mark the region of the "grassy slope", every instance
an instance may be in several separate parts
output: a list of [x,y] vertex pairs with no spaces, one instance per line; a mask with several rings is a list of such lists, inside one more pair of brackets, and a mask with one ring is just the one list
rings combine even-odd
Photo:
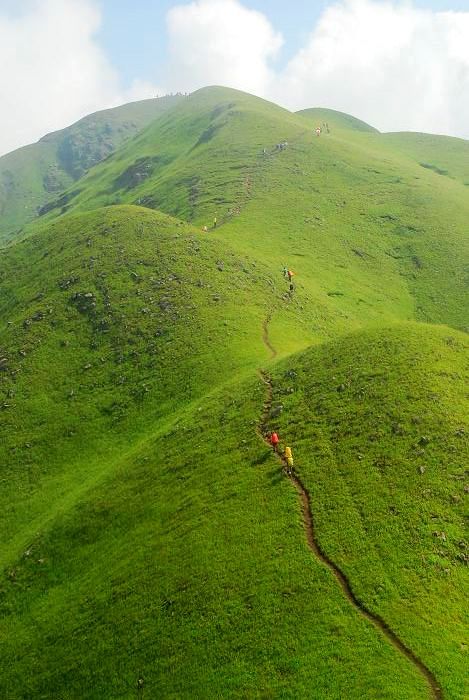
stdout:
[[[457,138],[410,132],[411,133],[391,133],[382,135],[381,141],[394,151],[399,152],[418,163],[421,167],[434,172],[438,176],[448,177],[462,182],[465,186],[469,186],[469,141]],[[437,177],[434,186],[439,186]]]
[[2,593],[2,692],[9,697],[59,697],[70,698],[135,697],[138,677],[145,680],[145,693],[152,697],[184,698],[201,697],[336,697],[425,698],[427,693],[413,671],[344,601],[332,577],[311,559],[304,544],[294,496],[256,437],[251,424],[257,418],[262,397],[250,383],[243,390],[222,392],[210,400],[203,400],[193,413],[179,414],[180,423],[147,441],[136,454],[116,462],[104,481],[92,489],[30,542],[26,553],[9,572]]
[[[32,534],[36,525],[74,484],[78,487],[86,474],[88,458],[99,469],[126,448],[141,418],[155,426],[225,381],[234,382],[239,375],[255,368],[266,354],[259,342],[259,330],[266,313],[269,295],[276,289],[267,271],[216,242],[199,241],[189,226],[148,210],[125,207],[70,218],[2,253],[1,316],[9,324],[2,331],[0,345],[5,368],[2,374],[2,491],[7,508],[2,515],[2,531],[12,538],[5,552],[9,555]],[[93,294],[90,302],[73,298],[77,294]],[[239,304],[243,305],[244,324],[238,324]],[[66,467],[64,482],[64,460],[78,466]],[[229,349],[222,350],[228,337]]]
[[[343,599],[332,577],[311,559],[304,543],[295,497],[255,433],[265,394],[259,380],[234,381],[267,360],[260,329],[275,288],[258,262],[239,257],[215,240],[204,240],[184,224],[146,210],[123,207],[67,218],[2,254],[2,317],[11,323],[1,336],[2,357],[8,359],[2,375],[3,412],[2,431],[2,531],[8,543],[3,552],[0,692],[9,697],[133,697],[137,678],[142,675],[151,696],[178,697],[280,694],[284,697],[306,696],[314,685],[318,697],[378,692],[380,697],[426,697],[420,678]],[[71,299],[76,290],[95,294],[97,307],[79,312]]]
[[445,327],[407,325],[357,333],[285,361],[275,374],[275,401],[285,409],[272,425],[295,446],[297,468],[311,494],[319,539],[326,552],[348,575],[358,596],[371,608],[380,613],[402,637],[430,665],[445,690],[445,698],[465,698],[468,688],[464,680],[467,661],[464,644],[467,616],[463,613],[467,587],[467,545],[464,532],[465,482],[469,453],[467,440],[469,407],[467,394],[468,368],[468,337]]
[[40,208],[57,197],[59,193],[69,187],[91,167],[113,152],[164,111],[183,99],[178,97],[166,97],[132,103],[90,115],[63,130],[49,134],[36,143],[19,149],[0,158],[0,243],[10,239],[28,222],[35,219]]
[[322,126],[323,123],[327,123],[330,129],[343,129],[378,133],[377,129],[357,118],[345,113],[335,110],[323,108],[308,108],[310,109],[301,110],[295,113],[311,120],[314,124],[314,128],[317,126]]
[[[317,311],[316,317],[305,319],[305,323],[315,324],[319,338],[373,321],[408,320],[438,321],[464,328],[467,321],[464,310],[467,299],[464,260],[469,252],[465,226],[469,216],[469,202],[462,184],[438,176],[382,144],[380,135],[340,128],[318,139],[311,131],[309,120],[246,94],[214,87],[193,94],[182,105],[156,121],[136,139],[83,179],[82,192],[68,203],[72,210],[123,202],[140,202],[201,225],[210,225],[214,215],[226,224],[221,237],[280,268],[285,264],[294,267],[309,301],[305,313]],[[151,162],[144,178],[131,178],[144,159]],[[286,139],[290,145],[286,151],[275,151],[275,144]],[[435,192],[435,177],[440,185]]]
[[[412,362],[420,382],[433,380],[432,352],[443,354],[448,365],[458,366],[462,334],[413,326],[367,332],[339,341],[345,331],[418,318],[464,327],[464,223],[468,213],[462,185],[447,178],[437,194],[434,174],[383,145],[378,135],[335,128],[327,139],[312,137],[309,120],[237,92],[213,89],[197,93],[83,178],[83,192],[69,204],[77,213],[53,223],[53,213],[43,219],[45,230],[2,254],[0,317],[14,322],[0,336],[9,371],[1,374],[5,404],[2,443],[9,476],[2,482],[5,532],[16,534],[3,554],[3,687],[12,697],[48,697],[67,685],[70,697],[134,697],[137,676],[143,674],[150,697],[335,697],[425,698],[428,694],[415,670],[348,607],[331,576],[312,560],[304,542],[297,499],[254,433],[264,397],[258,381],[249,378],[267,356],[261,342],[262,320],[274,309],[271,337],[281,356],[332,337],[334,342],[286,362],[276,380],[281,393],[283,373],[293,367],[302,379],[282,415],[281,429],[293,440],[300,470],[315,494],[318,454],[310,455],[310,425],[304,421],[314,402],[309,376],[316,371],[314,390],[334,384],[323,419],[312,417],[324,447],[324,500],[317,499],[321,542],[349,574],[357,593],[383,614],[441,678],[448,698],[461,698],[461,667],[438,600],[438,626],[429,633],[413,599],[405,610],[397,595],[402,591],[412,600],[413,573],[395,564],[408,545],[400,527],[420,530],[428,502],[407,508],[409,482],[400,478],[392,499],[368,503],[376,485],[356,469],[345,476],[336,465],[349,458],[349,445],[333,427],[341,424],[345,394],[349,416],[367,414],[355,431],[366,459],[375,460],[374,448],[405,458],[384,432],[363,449],[376,403],[391,414],[396,403],[410,412],[414,394],[399,382]],[[425,569],[426,602],[448,594],[452,618],[458,626],[461,600],[455,586],[459,568],[442,593],[440,568]],[[199,231],[147,210],[125,206],[82,215],[77,212],[113,202],[141,200],[196,223]],[[348,396],[349,380],[378,371],[382,364],[391,376],[379,382],[378,400],[360,391]],[[97,296],[97,312],[80,314],[70,300],[72,293],[90,289]],[[438,515],[460,525],[436,475]],[[453,424],[424,399],[424,428]],[[441,391],[459,410],[457,377],[439,375]],[[280,271],[285,263],[297,270],[295,296],[289,300]],[[390,523],[383,515],[388,505],[396,509],[387,538],[371,522]],[[346,392],[337,392],[333,354],[346,376]],[[199,228],[216,214],[224,225],[206,236]],[[375,564],[386,583],[386,595],[376,594]],[[75,276],[81,281],[63,291],[57,283]],[[455,439],[453,457],[463,459],[463,442]],[[440,341],[446,333],[456,338],[456,350]],[[274,145],[285,138],[291,146],[279,153]],[[431,558],[427,537],[418,552]],[[46,317],[23,325],[39,309]],[[373,554],[361,561],[364,540]],[[357,518],[364,539],[356,538]],[[24,420],[23,435],[14,430]],[[444,667],[451,662],[452,680]]]

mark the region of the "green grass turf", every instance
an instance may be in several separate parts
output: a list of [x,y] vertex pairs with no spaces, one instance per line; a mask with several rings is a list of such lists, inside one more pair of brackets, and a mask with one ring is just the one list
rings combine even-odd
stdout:
[[183,97],[172,96],[141,101],[106,110],[87,116],[68,128],[49,134],[36,143],[19,149],[0,157],[0,245],[17,236],[25,224],[36,219],[41,208],[57,198],[61,192],[78,180],[94,165],[108,156],[163,112],[181,101]]
[[[81,181],[81,192],[64,206],[74,210],[126,202],[143,204],[196,223],[197,227],[211,226],[214,215],[224,225],[221,238],[280,269],[286,264],[297,271],[297,281],[307,291],[309,312],[315,307],[328,318],[319,335],[347,330],[372,322],[385,323],[396,319],[446,323],[462,328],[467,328],[467,286],[465,264],[468,255],[467,222],[469,215],[469,201],[466,188],[457,180],[441,177],[390,146],[383,135],[342,126],[319,138],[314,135],[310,119],[237,91],[212,87],[195,93],[160,118]],[[287,139],[289,146],[285,151],[277,151],[274,145]],[[49,217],[61,212],[60,206]]]
[[284,410],[271,424],[294,449],[296,467],[310,492],[319,541],[329,556],[346,572],[358,597],[371,609],[379,613],[420,657],[426,660],[445,689],[445,698],[464,698],[467,694],[465,636],[468,621],[464,601],[467,595],[467,546],[464,521],[468,456],[468,337],[448,328],[413,324],[357,333],[286,360],[274,373],[274,406],[281,404]]
[[[275,402],[284,408],[272,422],[292,443],[301,475],[311,492],[320,544],[347,574],[358,597],[380,614],[436,674],[447,699],[464,699],[464,601],[462,511],[465,460],[467,284],[466,276],[468,201],[461,177],[464,156],[453,150],[454,179],[419,165],[421,154],[345,115],[322,111],[332,133],[316,138],[309,114],[295,114],[237,91],[211,87],[181,101],[79,181],[80,192],[64,199],[0,253],[0,525],[3,536],[0,589],[0,695],[10,698],[252,697],[257,698],[429,698],[429,692],[419,672],[348,603],[334,578],[307,549],[298,498],[256,432],[267,394],[255,370],[267,365],[274,376]],[[296,271],[293,296],[281,274],[284,264]],[[269,337],[279,356],[273,362],[262,337],[269,316]],[[203,233],[216,215],[220,226]],[[274,146],[287,139],[286,151]]]
[[259,381],[238,385],[236,394],[222,389],[190,411],[178,413],[164,433],[147,439],[134,454],[116,460],[100,484],[96,484],[31,540],[21,558],[9,569],[2,585],[2,693],[14,697],[58,697],[70,698],[135,697],[137,678],[145,680],[145,695],[152,697],[346,697],[426,698],[426,690],[416,672],[348,605],[331,574],[314,560],[306,549],[296,496],[253,429],[263,401],[263,388]]
[[[87,460],[107,464],[110,455],[120,452],[137,429],[139,419],[154,424],[225,382],[232,382],[261,364],[267,353],[258,339],[274,284],[266,270],[214,241],[204,240],[185,224],[147,210],[123,207],[72,217],[2,254],[1,315],[7,322],[0,344],[7,368],[2,373],[2,484],[6,508],[2,516],[2,530],[10,541],[8,551],[29,536],[36,520],[40,521],[74,484],[79,486],[87,471]],[[92,294],[93,308],[74,299],[76,294]],[[240,304],[243,309],[243,324],[238,323]]]
[[[333,130],[339,129],[354,130],[364,132],[371,132],[378,133],[377,129],[357,118],[345,113],[336,110],[321,108],[308,108],[295,113],[307,118],[311,121],[314,129],[318,127],[327,134],[327,127],[329,127],[329,133]],[[326,129],[323,128],[326,123]]]
[[[459,181],[465,186],[469,187],[469,144],[467,140],[450,137],[445,137],[422,133],[392,133],[382,135],[381,142],[387,145],[394,151],[399,152],[418,163],[422,168],[433,171],[437,176],[450,178]],[[435,178],[435,187],[439,187],[438,178]]]

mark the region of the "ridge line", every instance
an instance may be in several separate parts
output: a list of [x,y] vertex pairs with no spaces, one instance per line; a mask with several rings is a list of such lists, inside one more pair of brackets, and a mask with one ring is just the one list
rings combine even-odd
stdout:
[[[289,474],[285,468],[285,472],[297,491],[300,500],[307,543],[309,548],[318,560],[329,569],[339,583],[344,594],[355,609],[386,637],[394,648],[407,658],[424,678],[430,691],[430,695],[433,700],[444,700],[443,693],[434,674],[416,654],[400,638],[391,628],[381,615],[370,610],[359,599],[353,591],[351,584],[347,576],[333,560],[324,552],[316,538],[311,503],[311,497],[298,474],[293,472]],[[264,409],[261,420],[258,426],[258,433],[260,437],[267,445],[271,446],[268,436],[267,425],[273,401],[273,388],[272,379],[266,370],[260,368],[258,372],[261,379],[266,386],[267,397],[264,403]],[[268,329],[272,314],[270,312],[263,323],[263,331],[262,340],[271,353],[271,360],[277,356],[277,352],[270,341]],[[275,454],[286,469],[287,463],[283,455]]]

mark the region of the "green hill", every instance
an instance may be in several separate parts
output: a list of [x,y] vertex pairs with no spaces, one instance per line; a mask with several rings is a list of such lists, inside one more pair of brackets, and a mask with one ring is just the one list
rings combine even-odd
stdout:
[[463,139],[420,133],[390,133],[382,135],[382,140],[393,150],[399,152],[415,161],[423,168],[433,171],[436,175],[445,176],[462,182],[465,186],[469,186],[469,142]]
[[10,240],[27,223],[35,219],[42,208],[81,177],[94,165],[107,157],[125,142],[163,112],[183,99],[175,95],[161,98],[140,101],[95,113],[60,131],[49,134],[36,143],[19,149],[0,158],[0,243]]
[[271,424],[286,440],[294,442],[302,480],[310,492],[319,541],[332,560],[347,574],[359,599],[382,616],[418,656],[427,660],[446,692],[445,697],[466,697],[464,639],[467,626],[463,599],[467,592],[467,558],[464,516],[466,466],[469,462],[468,427],[468,336],[443,327],[410,324],[358,333],[307,352],[283,363],[274,374],[274,402],[283,404],[283,412]]
[[[10,698],[281,698],[413,700],[466,698],[464,619],[467,553],[463,524],[467,454],[467,214],[466,188],[457,179],[440,177],[381,134],[339,127],[316,138],[306,118],[251,96],[223,88],[207,88],[179,102],[89,172],[0,253],[0,521],[4,540],[0,586],[0,696]],[[300,495],[264,441],[272,428],[293,448],[296,474],[306,490]],[[285,265],[295,272],[292,291],[281,270]]]
[[378,133],[378,130],[361,120],[348,114],[336,110],[321,108],[310,108],[296,112],[296,114],[303,116],[314,122],[314,126],[320,126],[326,122],[331,129],[348,129],[363,132]]
[[[435,189],[435,174],[382,144],[382,135],[343,130],[316,138],[299,116],[252,96],[218,87],[198,91],[154,122],[134,140],[80,181],[80,190],[60,198],[49,216],[60,212],[89,209],[110,204],[131,203],[156,208],[199,225],[211,224],[214,214],[224,226],[223,238],[276,266],[292,265],[312,302],[333,318],[322,327],[330,333],[337,323],[343,330],[372,320],[413,319],[465,327],[467,292],[464,264],[468,254],[466,223],[469,217],[469,202],[465,188],[447,178],[439,179]],[[286,150],[276,150],[276,144],[285,140],[290,144]]]

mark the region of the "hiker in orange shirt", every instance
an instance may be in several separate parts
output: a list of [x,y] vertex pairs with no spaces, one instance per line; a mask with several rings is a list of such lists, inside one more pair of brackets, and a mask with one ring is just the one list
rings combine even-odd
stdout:
[[288,279],[291,284],[292,281],[292,277],[293,277],[295,273],[291,270],[288,270],[287,273]]

